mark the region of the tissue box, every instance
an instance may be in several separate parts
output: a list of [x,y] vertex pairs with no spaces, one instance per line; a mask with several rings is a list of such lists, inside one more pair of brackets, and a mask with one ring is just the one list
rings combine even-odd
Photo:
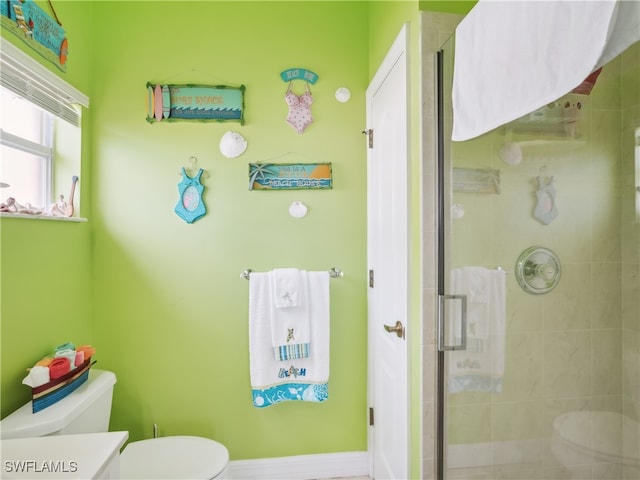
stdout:
[[87,380],[92,363],[90,358],[66,374],[56,379],[32,389],[32,412],[35,413],[61,400],[78,388]]

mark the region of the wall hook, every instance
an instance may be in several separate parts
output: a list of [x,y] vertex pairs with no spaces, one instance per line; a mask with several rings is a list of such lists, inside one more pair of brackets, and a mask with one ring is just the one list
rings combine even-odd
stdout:
[[[197,166],[198,160],[196,156],[190,156],[187,161],[188,166],[183,167],[190,177],[192,177],[197,174],[198,170]],[[209,172],[203,169],[203,173],[202,173],[201,177],[205,179],[209,178]],[[179,169],[177,173],[180,176],[182,176],[182,169]]]

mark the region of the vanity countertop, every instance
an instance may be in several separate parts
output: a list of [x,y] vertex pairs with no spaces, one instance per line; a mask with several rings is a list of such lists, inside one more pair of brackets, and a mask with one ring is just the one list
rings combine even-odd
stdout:
[[128,431],[38,437],[34,438],[8,439],[0,440],[0,446],[2,463],[0,477],[6,479],[102,479],[117,478],[119,471],[119,452],[128,438]]

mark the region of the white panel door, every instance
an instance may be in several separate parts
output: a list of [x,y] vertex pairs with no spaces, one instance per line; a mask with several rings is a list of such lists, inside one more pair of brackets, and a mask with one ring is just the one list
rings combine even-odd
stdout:
[[408,479],[408,417],[407,346],[406,333],[408,302],[408,190],[407,73],[406,50],[407,27],[404,26],[367,89],[368,155],[368,260],[370,272],[368,295],[369,359],[369,406],[373,411],[373,424],[369,428],[370,475],[377,479]]

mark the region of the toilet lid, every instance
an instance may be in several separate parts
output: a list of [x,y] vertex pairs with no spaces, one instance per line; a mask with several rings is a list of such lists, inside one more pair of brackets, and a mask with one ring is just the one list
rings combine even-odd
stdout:
[[122,479],[189,479],[208,480],[214,478],[224,471],[229,461],[229,456],[227,448],[215,441],[206,438],[193,436],[168,436],[128,443],[120,457],[120,474]]

